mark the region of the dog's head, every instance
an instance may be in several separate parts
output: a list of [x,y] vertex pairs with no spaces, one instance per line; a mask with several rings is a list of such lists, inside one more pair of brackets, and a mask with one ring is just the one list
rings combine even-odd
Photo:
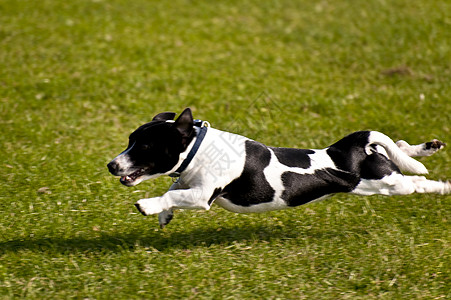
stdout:
[[193,128],[193,119],[191,111],[188,107],[182,113],[174,122],[173,120],[176,114],[171,112],[167,112],[161,113],[155,116],[152,121],[141,126],[130,135],[128,147],[108,164],[108,168],[111,173],[116,176],[120,176],[120,182],[127,186],[134,186],[145,180],[153,178],[170,173],[180,160],[180,154],[184,152],[196,134]]

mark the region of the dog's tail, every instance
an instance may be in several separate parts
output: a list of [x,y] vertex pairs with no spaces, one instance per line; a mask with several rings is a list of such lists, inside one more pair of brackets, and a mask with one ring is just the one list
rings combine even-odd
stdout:
[[415,174],[426,174],[429,172],[424,165],[420,162],[414,159],[409,156],[398,147],[393,140],[384,134],[376,131],[371,131],[369,138],[369,145],[374,144],[382,146],[386,151],[390,159],[398,166],[400,170],[408,172]]

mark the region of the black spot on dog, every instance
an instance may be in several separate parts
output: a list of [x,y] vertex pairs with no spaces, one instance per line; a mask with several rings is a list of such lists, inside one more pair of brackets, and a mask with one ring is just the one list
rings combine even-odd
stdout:
[[338,141],[332,145],[327,149],[327,153],[331,158],[337,168],[339,169],[357,174],[359,174],[360,164],[365,159],[367,155],[365,149],[368,143],[370,132],[368,131],[360,131],[351,134]]
[[402,173],[399,169],[393,162],[383,155],[379,153],[374,153],[369,155],[361,162],[359,174],[361,178],[366,179],[380,179],[395,172],[398,173]]
[[267,146],[254,141],[245,141],[245,151],[246,155],[244,169],[240,176],[224,187],[222,196],[232,202],[233,204],[243,206],[249,206],[272,201],[275,192],[266,179],[263,170],[269,165],[271,158],[271,154]]
[[306,149],[282,148],[271,148],[279,161],[281,163],[289,167],[297,167],[306,169],[311,166],[311,160],[308,155],[316,153],[314,150]]
[[282,179],[285,189],[281,197],[286,201],[288,206],[299,206],[326,195],[343,192],[350,192],[357,186],[360,181],[358,177],[353,174],[335,169],[328,168],[326,169],[318,170],[313,174],[300,174],[292,172],[286,172],[282,174]]

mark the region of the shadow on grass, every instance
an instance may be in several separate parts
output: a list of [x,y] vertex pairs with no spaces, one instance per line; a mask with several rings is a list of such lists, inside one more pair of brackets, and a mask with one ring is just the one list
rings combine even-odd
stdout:
[[157,231],[141,232],[127,232],[108,234],[103,234],[98,237],[86,237],[60,238],[56,237],[46,238],[35,238],[15,240],[0,242],[0,254],[4,254],[9,252],[32,251],[62,253],[85,252],[114,252],[129,251],[139,247],[145,247],[157,249],[159,251],[168,251],[194,248],[199,246],[206,247],[213,245],[229,245],[235,242],[252,241],[277,241],[281,239],[290,239],[294,238],[299,234],[291,232],[285,233],[282,228],[274,227],[256,226],[244,228],[238,227],[218,228],[206,229],[204,228],[194,229],[190,231],[176,232]]

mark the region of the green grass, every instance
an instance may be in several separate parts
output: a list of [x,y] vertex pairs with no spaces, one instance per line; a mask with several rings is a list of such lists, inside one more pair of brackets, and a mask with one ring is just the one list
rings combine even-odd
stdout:
[[[340,194],[327,200],[290,210],[260,214],[238,215],[216,207],[209,211],[177,211],[173,222],[161,231],[155,216],[145,218],[138,214],[132,204],[140,198],[162,195],[171,181],[163,177],[128,189],[107,173],[106,163],[126,146],[128,133],[157,113],[192,107],[195,117],[210,121],[214,127],[237,132],[273,146],[324,147],[354,130],[370,129],[382,131],[394,138],[419,143],[437,137],[451,144],[450,126],[451,70],[451,3],[445,0],[329,1],[156,1],[96,0],[64,1],[0,0],[0,244],[0,298],[61,299],[131,299],[238,299],[249,298],[280,299],[370,299],[443,299],[451,297],[451,196],[415,195],[400,197],[358,197]],[[429,167],[431,179],[451,179],[450,150],[445,150],[433,157],[420,159]]]

